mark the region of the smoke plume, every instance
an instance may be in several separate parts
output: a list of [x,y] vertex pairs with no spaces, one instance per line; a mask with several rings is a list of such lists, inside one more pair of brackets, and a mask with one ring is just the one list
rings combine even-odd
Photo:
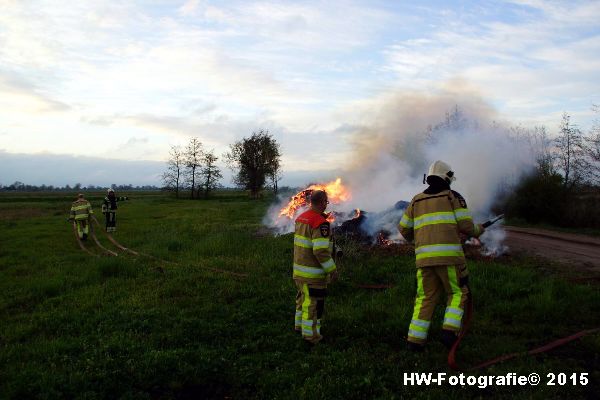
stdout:
[[[358,112],[363,122],[350,137],[353,151],[341,177],[352,193],[351,200],[338,207],[339,212],[357,208],[368,211],[370,221],[364,226],[373,234],[382,229],[396,226],[402,213],[393,207],[399,200],[410,201],[412,197],[426,188],[423,184],[423,176],[432,162],[442,160],[451,165],[457,179],[451,187],[464,196],[476,222],[482,222],[491,216],[490,210],[503,186],[517,179],[532,166],[530,155],[524,147],[508,134],[508,124],[498,122],[498,116],[493,109],[481,96],[459,84],[455,84],[436,94],[405,92],[388,94],[361,106]],[[487,235],[491,241],[502,241],[503,234]],[[489,248],[500,249],[500,243],[490,243]],[[267,218],[267,224],[274,226],[274,221]],[[487,242],[485,233],[481,242]],[[283,230],[293,228],[288,224]]]

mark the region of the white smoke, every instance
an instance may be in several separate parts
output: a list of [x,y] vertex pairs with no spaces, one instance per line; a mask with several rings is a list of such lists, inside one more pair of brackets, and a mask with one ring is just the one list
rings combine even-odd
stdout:
[[[498,117],[492,108],[476,93],[455,82],[437,95],[410,92],[388,94],[361,106],[356,110],[349,111],[347,115],[359,115],[363,125],[350,136],[354,151],[341,177],[352,193],[352,200],[336,208],[341,211],[349,211],[356,208],[368,211],[368,217],[364,227],[372,235],[383,229],[395,234],[402,212],[393,206],[400,200],[410,201],[412,197],[426,188],[423,184],[423,175],[434,160],[442,160],[450,164],[457,178],[451,187],[464,196],[476,222],[483,222],[493,215],[490,211],[499,192],[507,182],[515,181],[524,173],[530,170],[532,162],[528,148],[510,137],[508,126],[497,121]],[[503,236],[495,229],[481,237],[485,246],[492,249],[502,249]],[[265,223],[284,231],[293,231],[293,223],[279,221],[275,218],[267,216]],[[274,206],[268,213],[281,209],[286,199]]]

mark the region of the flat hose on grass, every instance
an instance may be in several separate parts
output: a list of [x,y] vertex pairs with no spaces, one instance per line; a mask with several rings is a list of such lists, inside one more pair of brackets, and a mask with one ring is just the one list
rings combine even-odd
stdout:
[[[139,253],[126,247],[122,245],[113,238],[109,233],[102,230],[109,240],[112,243],[118,248],[124,251],[130,252],[130,253],[135,255],[139,255]],[[95,216],[92,216],[93,220],[99,228],[100,227],[101,227],[100,223],[98,221]]]
[[595,333],[600,332],[600,328],[595,328],[593,329],[583,330],[567,337],[558,339],[539,347],[535,348],[524,353],[513,353],[501,356],[481,363],[468,369],[470,370],[475,370],[485,368],[498,363],[524,355],[533,355],[546,352],[580,338]]
[[[137,256],[139,255],[147,257],[158,261],[166,264],[177,265],[181,265],[178,263],[169,261],[161,259],[157,257],[144,253],[132,250],[122,245],[118,242],[107,232],[103,231],[107,237],[115,246],[124,251],[126,251]],[[207,270],[214,272],[230,274],[236,276],[243,277],[247,277],[248,274],[233,272],[231,271],[208,267],[199,267],[199,268]],[[92,217],[95,223],[100,227],[102,227],[94,215]]]
[[466,334],[471,324],[473,313],[473,306],[472,293],[469,287],[469,292],[467,297],[465,313],[465,317],[463,321],[463,324],[456,341],[451,348],[448,354],[448,364],[452,369],[456,370],[460,370],[460,368],[456,362],[456,352],[463,338]]
[[108,249],[101,244],[98,239],[96,235],[95,236],[95,231],[92,224],[90,224],[91,235],[93,239],[97,246],[105,252],[113,256],[118,256],[118,253],[115,252]]
[[[495,364],[522,356],[527,355],[534,355],[546,352],[571,342],[582,337],[598,332],[600,332],[600,328],[595,328],[584,330],[563,338],[557,339],[551,342],[523,353],[517,352],[503,355],[480,363],[466,369],[470,371],[486,368]],[[463,326],[456,341],[452,347],[448,355],[448,365],[454,370],[458,371],[463,370],[456,362],[456,353],[460,343],[468,331],[473,317],[473,303],[471,293],[469,293]]]
[[[535,348],[524,353],[512,353],[500,356],[480,363],[466,369],[470,371],[486,368],[498,363],[525,355],[534,355],[546,352],[588,335],[600,332],[600,327],[578,332],[567,337],[558,339],[539,347]],[[458,348],[462,340],[470,328],[474,312],[472,297],[470,290],[466,304],[465,315],[462,328],[458,336],[456,341],[451,348],[449,352],[447,361],[450,368],[457,371],[465,370],[456,363],[456,355]],[[355,287],[366,289],[389,289],[395,285],[389,284],[356,284]]]

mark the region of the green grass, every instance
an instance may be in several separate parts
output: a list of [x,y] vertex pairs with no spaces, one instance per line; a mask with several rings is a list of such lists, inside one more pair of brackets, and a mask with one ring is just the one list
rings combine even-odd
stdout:
[[[117,257],[92,257],[79,250],[66,219],[72,196],[0,195],[0,398],[83,398],[88,399],[111,398],[156,399],[185,398],[283,399],[448,398],[494,397],[505,398],[593,398],[600,388],[600,335],[590,336],[537,357],[524,357],[502,363],[487,370],[488,374],[590,372],[589,386],[488,387],[424,387],[403,385],[403,372],[451,372],[446,365],[446,351],[436,340],[441,328],[442,306],[437,310],[426,353],[417,355],[406,352],[404,345],[415,292],[415,271],[413,257],[348,247],[341,265],[341,280],[330,287],[323,329],[327,341],[308,351],[293,329],[295,287],[291,278],[292,240],[289,234],[274,238],[256,234],[270,200],[250,201],[243,194],[227,192],[205,201],[177,200],[153,193],[135,194],[119,208],[117,240],[126,246],[157,258],[121,254]],[[513,259],[505,262],[469,262],[476,312],[472,328],[459,352],[460,363],[467,366],[510,352],[520,352],[580,330],[600,326],[600,291],[598,286],[566,283],[532,259]],[[358,283],[392,283],[395,287],[385,290],[357,289]],[[248,274],[246,278],[210,270],[214,268]],[[99,202],[103,194],[90,198],[100,220]],[[100,241],[108,248],[114,248],[99,232]]]

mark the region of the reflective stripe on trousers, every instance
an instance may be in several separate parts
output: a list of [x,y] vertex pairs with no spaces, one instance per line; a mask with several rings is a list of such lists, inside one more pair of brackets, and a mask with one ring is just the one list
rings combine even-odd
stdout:
[[313,343],[316,343],[322,339],[321,332],[321,320],[324,307],[324,298],[317,297],[309,295],[311,290],[308,284],[296,281],[295,281],[297,289],[296,302],[295,325],[295,330],[301,332],[303,339]]
[[[459,331],[462,325],[462,319],[464,311],[464,305],[469,292],[466,283],[466,266],[433,266],[417,268],[417,290],[414,308],[408,334],[408,340],[417,343],[424,343],[427,339],[430,322],[440,295],[445,291],[446,297],[446,307],[443,325],[443,329]],[[461,285],[461,275],[465,278]]]

